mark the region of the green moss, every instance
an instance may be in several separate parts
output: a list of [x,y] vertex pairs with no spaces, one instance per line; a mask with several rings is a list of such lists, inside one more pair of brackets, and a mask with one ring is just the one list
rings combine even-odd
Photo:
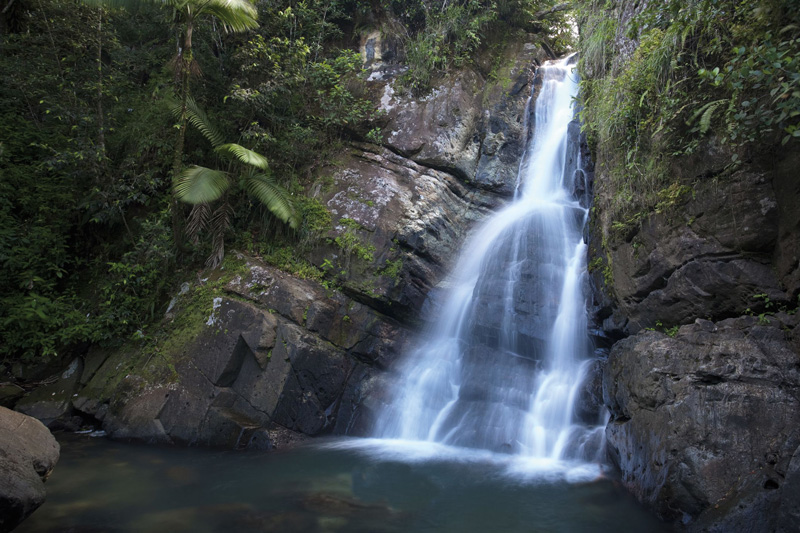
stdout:
[[302,256],[300,251],[296,247],[288,246],[274,247],[267,253],[261,257],[265,262],[299,278],[320,281],[324,278],[324,272],[315,266]]
[[600,257],[596,257],[590,261],[587,268],[589,273],[591,273],[597,270],[603,266],[603,259]]
[[606,288],[610,289],[613,285],[613,271],[610,265],[604,266],[603,273],[604,283]]
[[382,268],[380,268],[377,272],[378,275],[385,276],[391,279],[396,282],[399,278],[399,275],[402,270],[403,266],[403,262],[402,258],[398,258],[394,260],[387,260]]
[[371,263],[374,259],[375,246],[371,244],[365,244],[357,233],[365,229],[356,221],[349,218],[343,217],[338,222],[345,228],[344,232],[335,238],[334,242],[342,251],[348,259],[348,264],[345,268],[349,265],[349,259],[352,255],[363,261]]
[[304,222],[304,226],[310,233],[317,234],[322,234],[330,230],[332,221],[330,212],[318,199],[314,198],[303,197],[298,203],[299,210]]

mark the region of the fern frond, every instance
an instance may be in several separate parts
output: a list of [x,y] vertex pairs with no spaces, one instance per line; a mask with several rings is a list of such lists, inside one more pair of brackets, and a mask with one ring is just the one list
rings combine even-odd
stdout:
[[237,159],[244,164],[253,166],[264,171],[268,170],[269,166],[267,158],[260,154],[235,143],[228,143],[216,147],[215,151],[223,155]]
[[248,192],[267,208],[272,214],[295,229],[299,226],[299,219],[294,208],[294,204],[286,190],[274,181],[274,179],[266,174],[255,174],[245,178],[246,185]]
[[727,102],[725,99],[719,99],[708,103],[704,105],[693,114],[690,122],[693,122],[699,118],[699,130],[702,135],[709,131],[714,113],[718,107]]
[[229,188],[230,182],[226,173],[199,166],[191,166],[183,171],[176,180],[174,184],[174,192],[178,199],[184,202],[192,204],[208,203],[220,198],[225,191]]
[[711,121],[713,114],[717,107],[718,106],[709,106],[703,114],[700,119],[699,126],[701,134],[705,134],[710,128]]

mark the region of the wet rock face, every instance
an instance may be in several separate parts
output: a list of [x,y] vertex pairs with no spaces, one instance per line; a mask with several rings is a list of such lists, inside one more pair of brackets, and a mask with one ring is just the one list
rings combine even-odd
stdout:
[[52,471],[59,457],[60,447],[50,432],[40,421],[0,406],[0,532],[9,532],[39,507],[45,500],[45,491],[44,482]]
[[[419,311],[429,291],[443,277],[472,225],[485,216],[498,201],[494,195],[466,186],[452,175],[420,165],[388,150],[361,144],[358,149],[350,153],[342,169],[335,173],[333,187],[321,196],[333,218],[334,229],[330,234],[330,239],[356,238],[362,247],[374,248],[371,260],[367,260],[332,243],[321,246],[314,252],[313,261],[324,269],[327,261],[334,264],[344,277],[345,290],[360,300],[405,323],[419,322]],[[392,264],[398,266],[394,272],[390,272]]]
[[483,189],[494,191],[507,196],[513,193],[519,161],[525,147],[524,114],[536,66],[549,58],[540,47],[530,44],[511,44],[495,59],[495,68],[488,76],[476,70],[465,70],[454,74],[420,98],[402,94],[395,81],[384,82],[381,107],[387,114],[386,136],[385,143],[389,149],[422,165],[448,172]]
[[613,267],[614,291],[620,309],[629,321],[625,328],[629,334],[660,324],[668,326],[690,323],[697,317],[714,320],[741,315],[748,308],[762,310],[764,298],[754,295],[765,294],[776,306],[790,303],[791,297],[784,288],[771,262],[771,255],[777,241],[778,231],[778,203],[768,174],[742,171],[732,176],[723,184],[704,183],[685,204],[667,214],[653,214],[631,238],[611,245],[610,256]]
[[[639,499],[654,506],[659,513],[699,531],[782,531],[798,512],[791,499],[797,484],[791,460],[798,446],[798,365],[800,350],[795,331],[796,320],[778,311],[796,309],[800,283],[798,212],[800,191],[788,168],[799,161],[797,151],[778,154],[773,161],[751,160],[729,175],[722,172],[731,159],[726,150],[709,142],[697,155],[672,161],[672,170],[678,180],[693,187],[669,209],[648,216],[625,235],[615,234],[601,211],[594,221],[593,256],[606,259],[593,273],[595,317],[607,341],[634,335],[614,345],[604,374],[605,400],[613,415],[605,433],[615,462],[620,466],[626,485]],[[595,184],[601,197],[615,194],[600,172]],[[677,332],[673,339],[646,329]],[[599,251],[598,241],[606,240],[605,251]]]
[[[727,531],[775,531],[781,500],[790,501],[797,488],[797,463],[794,457],[800,443],[800,367],[793,335],[798,318],[784,314],[768,324],[750,316],[715,323],[703,320],[680,328],[675,338],[656,332],[643,332],[615,344],[608,360],[603,381],[604,397],[612,415],[606,431],[611,457],[621,470],[623,483],[642,501],[651,504],[662,517],[682,522],[694,530]],[[798,510],[791,506],[782,510],[784,522]]]
[[[797,179],[800,151],[795,147],[763,149],[767,155],[737,153],[738,165],[731,166],[733,152],[713,139],[705,139],[693,154],[668,158],[670,180],[685,189],[653,212],[636,214],[640,221],[621,230],[605,209],[626,196],[608,177],[603,153],[613,153],[618,147],[598,146],[595,211],[592,217],[590,267],[593,291],[593,316],[601,346],[632,335],[614,345],[604,373],[605,400],[613,416],[606,429],[609,446],[629,489],[640,499],[653,505],[661,515],[689,524],[689,529],[707,531],[789,531],[797,529],[797,462],[793,460],[798,446],[798,365],[800,354],[795,319],[778,311],[797,309],[800,289],[800,183]],[[630,36],[630,21],[648,2],[623,1],[615,4],[618,23],[611,69],[623,65],[639,46]],[[677,335],[673,338],[647,329],[656,329]]]

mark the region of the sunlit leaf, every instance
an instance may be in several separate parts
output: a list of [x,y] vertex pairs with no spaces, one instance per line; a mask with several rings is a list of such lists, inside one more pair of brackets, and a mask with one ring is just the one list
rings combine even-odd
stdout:
[[215,149],[220,154],[235,158],[245,164],[250,165],[265,171],[269,168],[268,160],[264,156],[235,143],[222,144]]

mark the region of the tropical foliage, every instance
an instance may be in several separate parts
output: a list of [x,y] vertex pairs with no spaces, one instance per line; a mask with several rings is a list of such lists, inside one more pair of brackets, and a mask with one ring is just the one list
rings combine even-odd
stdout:
[[[583,115],[593,147],[606,150],[598,156],[610,166],[606,170],[620,194],[609,200],[615,225],[624,230],[655,209],[669,205],[691,190],[691,184],[676,181],[669,168],[669,158],[692,155],[702,143],[714,142],[731,152],[731,170],[742,158],[800,140],[800,3],[796,0],[743,2],[736,0],[704,0],[652,2],[638,6],[630,23],[621,26],[620,4],[604,0],[588,0],[580,3],[582,92],[585,108]],[[620,55],[619,49],[636,51]]]
[[[99,342],[117,342],[128,337],[147,338],[157,326],[177,281],[206,261],[218,264],[229,241],[300,275],[321,280],[326,274],[301,256],[326,238],[332,220],[324,205],[306,195],[324,165],[334,163],[348,140],[380,142],[379,114],[365,84],[356,47],[359,30],[382,20],[401,37],[400,52],[411,64],[407,87],[418,91],[450,66],[468,63],[492,41],[536,30],[556,48],[565,14],[553,0],[413,0],[409,2],[343,0],[99,0],[0,0],[0,278],[0,365],[51,358]],[[336,244],[358,257],[370,254],[344,236]]]
[[453,65],[458,66],[470,61],[485,39],[494,34],[504,33],[503,37],[520,37],[523,32],[535,32],[558,53],[562,53],[572,40],[567,37],[571,30],[566,12],[569,5],[551,0],[466,0],[448,1],[422,0],[402,1],[392,0],[387,3],[388,9],[394,14],[399,25],[409,69],[404,79],[406,87],[414,93],[422,93],[429,89],[433,78],[444,72]]
[[[212,236],[212,252],[206,263],[211,268],[220,264],[224,256],[224,233],[231,228],[232,207],[226,196],[232,184],[232,171],[239,175],[241,186],[276,217],[296,229],[300,223],[289,193],[274,180],[270,172],[268,160],[262,155],[235,143],[222,143],[223,137],[193,100],[189,98],[185,103],[174,106],[174,115],[183,116],[201,132],[214,148],[214,152],[229,163],[227,171],[193,165],[183,170],[174,181],[174,192],[178,199],[194,205],[188,228],[190,238],[196,242],[199,233],[208,228]],[[220,204],[212,211],[210,203],[221,200]]]

